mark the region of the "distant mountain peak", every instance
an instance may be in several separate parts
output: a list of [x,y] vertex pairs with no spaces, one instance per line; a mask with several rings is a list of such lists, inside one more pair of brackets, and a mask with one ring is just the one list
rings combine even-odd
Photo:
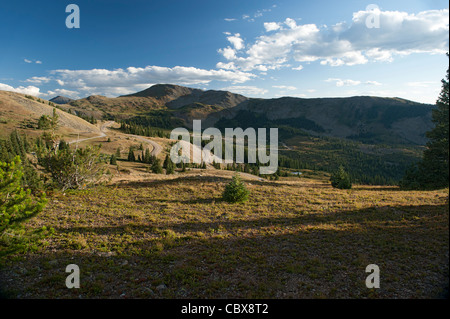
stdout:
[[60,96],[59,95],[49,100],[51,102],[58,104],[67,104],[74,100],[68,97]]
[[143,97],[152,98],[172,108],[177,108],[194,103],[199,103],[209,105],[214,105],[226,108],[231,108],[249,99],[244,96],[226,91],[210,90],[205,91],[200,89],[192,88],[171,84],[156,84],[142,91],[133,94],[125,95],[125,97]]

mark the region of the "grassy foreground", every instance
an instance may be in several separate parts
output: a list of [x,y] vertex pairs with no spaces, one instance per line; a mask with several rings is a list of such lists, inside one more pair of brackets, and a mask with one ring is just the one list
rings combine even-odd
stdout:
[[[249,201],[243,204],[228,204],[219,199],[228,180],[222,177],[183,176],[172,179],[104,186],[88,190],[53,194],[46,209],[29,224],[33,226],[55,227],[54,235],[44,240],[38,251],[9,257],[1,270],[0,281],[7,297],[20,298],[439,298],[445,295],[448,284],[449,239],[448,190],[423,192],[401,191],[395,188],[357,187],[346,191],[332,189],[329,185],[305,180],[269,182],[246,181],[251,193]],[[77,264],[80,268],[81,289],[68,289],[65,285],[67,264]],[[365,267],[375,263],[380,267],[381,289],[367,289]]]

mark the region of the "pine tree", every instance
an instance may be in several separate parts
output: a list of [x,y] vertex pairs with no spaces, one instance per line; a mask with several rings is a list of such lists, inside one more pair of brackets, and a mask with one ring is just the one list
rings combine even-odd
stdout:
[[170,159],[169,160],[169,155],[166,155],[165,159],[163,163],[163,168],[166,169],[167,169]]
[[28,230],[23,227],[23,223],[41,212],[47,202],[44,192],[38,197],[33,196],[30,190],[24,190],[21,186],[24,173],[22,169],[20,157],[16,156],[12,162],[8,163],[4,162],[0,162],[0,251],[0,257],[28,248],[37,237],[38,232]]
[[144,157],[144,163],[151,164],[151,157],[149,149],[148,148],[145,150]]
[[136,160],[133,148],[131,147],[130,146],[128,157],[128,161],[135,162]]
[[168,158],[168,162],[166,168],[166,174],[174,174],[175,172],[175,165],[170,158]]
[[446,79],[442,79],[442,89],[439,97],[436,103],[436,107],[432,112],[432,120],[435,125],[433,129],[426,134],[430,141],[427,144],[427,149],[424,151],[422,165],[425,176],[425,184],[433,188],[448,187],[449,183],[449,69],[447,69]]
[[404,188],[419,189],[431,189],[444,188],[449,186],[449,69],[447,69],[446,79],[442,79],[442,89],[439,97],[436,103],[436,107],[432,111],[432,120],[435,126],[432,130],[426,133],[429,140],[426,150],[424,151],[422,161],[416,166],[410,167],[405,174],[400,186]]
[[163,169],[161,165],[161,163],[159,159],[155,159],[153,162],[152,166],[151,167],[152,172],[156,174],[161,174],[163,173]]
[[342,189],[351,189],[352,185],[351,180],[349,175],[345,170],[343,166],[341,165],[338,170],[338,171],[333,174],[332,175],[330,179],[332,186],[332,187]]
[[121,157],[121,150],[120,145],[117,149],[115,154],[116,158],[117,159]]
[[112,156],[111,154],[110,160],[110,164],[113,165],[117,165],[117,161],[115,160],[117,160],[115,154],[113,154]]
[[241,179],[239,173],[236,173],[233,177],[231,182],[230,183],[226,185],[223,195],[223,199],[228,202],[233,203],[243,202],[247,201],[250,193]]

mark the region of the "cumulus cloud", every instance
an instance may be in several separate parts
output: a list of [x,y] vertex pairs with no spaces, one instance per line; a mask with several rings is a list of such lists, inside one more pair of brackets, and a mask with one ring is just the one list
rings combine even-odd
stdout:
[[442,54],[448,51],[449,41],[449,9],[429,10],[414,14],[396,11],[376,11],[380,22],[380,28],[368,28],[366,22],[374,14],[374,10],[366,10],[355,12],[350,23],[341,22],[331,26],[318,26],[314,24],[298,24],[294,19],[288,18],[281,22],[267,22],[263,24],[267,33],[256,38],[254,42],[247,45],[247,50],[234,56],[228,55],[235,68],[245,71],[264,68],[269,69],[279,68],[290,61],[303,62],[312,62],[317,61],[322,64],[336,67],[346,65],[350,66],[364,64],[371,62],[391,62],[397,57],[417,53]]
[[230,47],[225,47],[227,48],[219,49],[218,52],[220,53],[226,58],[224,59],[230,60],[234,60],[236,57],[236,51]]
[[280,23],[272,22],[265,22],[264,24],[264,28],[265,28],[267,32],[279,30],[281,27]]
[[100,94],[108,96],[112,96],[132,93],[146,88],[155,83],[170,83],[182,85],[204,84],[205,85],[213,81],[224,81],[236,83],[243,83],[255,77],[254,74],[238,71],[221,69],[219,70],[210,70],[200,69],[193,67],[187,67],[177,66],[172,68],[156,66],[148,66],[144,68],[136,67],[129,67],[125,69],[116,69],[112,70],[102,69],[80,70],[55,70],[51,72],[59,84],[63,84],[65,88],[76,91],[84,91],[93,94]]
[[239,33],[237,33],[231,36],[227,37],[227,39],[233,46],[236,50],[240,50],[244,48],[244,42],[241,38]]
[[0,83],[0,90],[10,91],[13,92],[25,94],[30,95],[37,96],[41,95],[40,89],[39,88],[34,86],[30,86],[24,87],[25,86],[14,87],[6,84]]

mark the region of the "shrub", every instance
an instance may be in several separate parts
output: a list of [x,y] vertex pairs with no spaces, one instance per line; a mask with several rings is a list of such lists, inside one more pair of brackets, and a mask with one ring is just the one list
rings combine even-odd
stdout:
[[250,193],[243,182],[242,181],[239,174],[237,172],[233,177],[231,182],[230,183],[226,185],[223,195],[223,199],[228,202],[233,203],[244,202],[249,199],[248,198]]
[[332,175],[330,179],[332,186],[332,187],[340,189],[351,189],[352,187],[352,183],[349,175],[341,165],[338,170],[338,171],[333,174]]
[[96,182],[103,174],[103,164],[100,158],[100,147],[96,146],[88,146],[85,148],[80,148],[73,150],[68,148],[64,149],[53,149],[41,148],[38,152],[38,162],[44,167],[46,171],[50,173],[55,186],[63,190],[72,189],[83,188],[88,185]]

